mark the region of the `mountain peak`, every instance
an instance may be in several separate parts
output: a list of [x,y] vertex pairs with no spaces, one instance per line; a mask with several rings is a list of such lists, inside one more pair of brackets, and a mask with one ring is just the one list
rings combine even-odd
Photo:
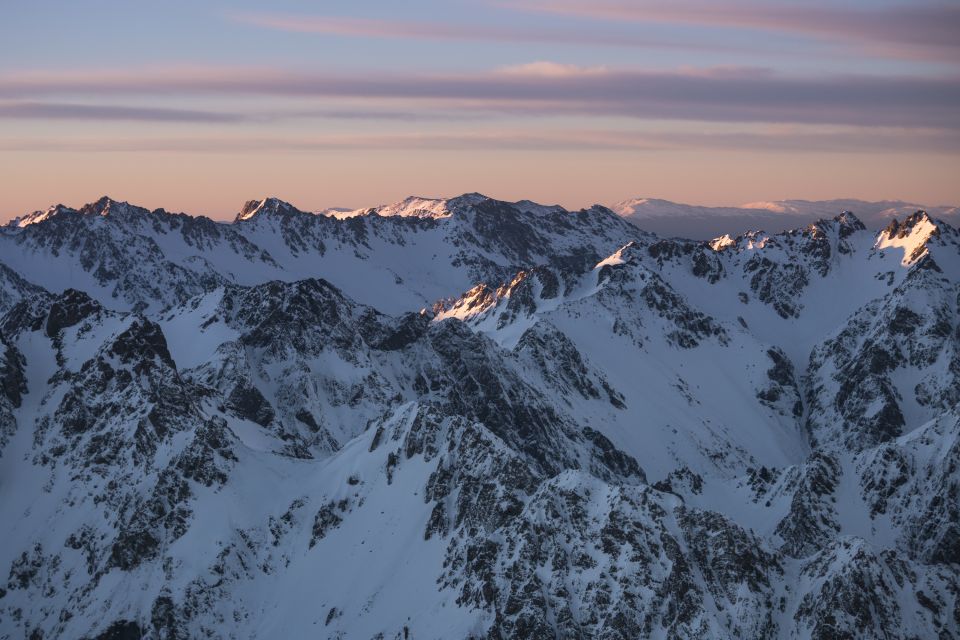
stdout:
[[866,228],[862,221],[851,211],[847,210],[843,210],[839,215],[834,217],[833,220],[843,226],[848,226],[857,230],[863,230]]
[[431,218],[443,218],[450,217],[456,210],[471,207],[490,199],[486,196],[478,193],[468,193],[450,198],[428,198],[416,196],[409,196],[400,202],[378,208],[377,213],[383,216],[407,216]]
[[105,195],[94,202],[86,204],[78,210],[80,214],[90,216],[100,216],[102,217],[126,214],[133,211],[147,211],[124,201],[117,201]]
[[886,234],[890,238],[904,238],[912,234],[918,227],[925,228],[930,227],[937,228],[937,224],[933,221],[925,210],[920,209],[904,218],[902,223],[898,222],[896,218],[892,219],[890,223],[883,229],[882,234]]
[[381,216],[400,216],[437,218],[450,216],[448,204],[451,200],[440,198],[435,198],[416,196],[409,196],[398,202],[381,206],[375,209],[376,213]]
[[940,235],[940,228],[929,216],[925,210],[919,210],[908,216],[900,223],[895,218],[880,232],[875,246],[879,249],[894,248],[904,248],[903,264],[908,265],[917,262],[927,251],[927,244],[930,239]]
[[[526,199],[514,202],[497,200],[479,192],[471,192],[448,198],[409,196],[400,201],[375,207],[350,210],[333,208],[325,209],[319,213],[340,219],[374,214],[384,217],[407,217],[431,219],[439,219],[450,218],[461,212],[466,212],[485,203],[502,204],[525,214],[549,214],[562,213],[567,210],[560,205],[547,205]],[[595,205],[588,210],[597,210],[610,211],[599,205]]]
[[105,215],[116,202],[111,197],[104,195],[94,202],[85,204],[81,207],[80,212],[86,214],[90,214]]
[[862,231],[867,228],[854,213],[848,210],[844,210],[840,214],[828,219],[822,218],[811,224],[808,228],[814,235],[826,232],[826,230],[835,228],[839,231],[840,238],[845,238],[858,231]]
[[233,222],[238,222],[251,219],[256,216],[264,214],[283,214],[300,212],[299,210],[289,203],[274,197],[266,197],[259,200],[250,200],[245,203]]

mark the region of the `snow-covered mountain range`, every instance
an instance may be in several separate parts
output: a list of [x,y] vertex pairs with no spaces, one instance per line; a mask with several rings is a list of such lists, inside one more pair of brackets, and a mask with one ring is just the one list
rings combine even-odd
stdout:
[[577,210],[468,195],[443,200],[416,198],[374,209],[313,214],[271,197],[246,203],[231,224],[103,199],[75,210],[61,205],[0,227],[0,572],[0,638],[884,638],[960,638],[960,232],[933,212],[911,211],[874,230],[843,209],[781,233],[718,234],[713,240],[668,239],[644,229],[624,208]]

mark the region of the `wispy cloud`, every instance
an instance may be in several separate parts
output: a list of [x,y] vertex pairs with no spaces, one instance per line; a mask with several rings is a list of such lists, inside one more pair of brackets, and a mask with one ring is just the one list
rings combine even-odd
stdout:
[[675,71],[609,70],[599,73],[514,73],[493,72],[461,75],[383,74],[353,75],[261,69],[145,69],[104,72],[21,73],[0,75],[0,97],[21,100],[50,95],[92,96],[101,99],[106,95],[162,96],[183,99],[198,95],[235,96],[239,95],[394,100],[427,109],[454,109],[459,106],[479,111],[594,116],[616,115],[635,118],[737,122],[778,122],[915,127],[960,128],[960,78],[854,75],[819,77],[782,76],[763,69],[708,69]]
[[243,121],[244,117],[238,114],[185,109],[82,104],[32,102],[16,102],[4,103],[0,102],[0,118],[29,119],[103,120],[108,121],[143,121],[189,123],[223,123]]
[[960,6],[955,3],[884,5],[857,7],[803,3],[787,4],[775,2],[713,2],[709,0],[691,0],[611,2],[600,0],[505,0],[497,5],[515,9],[573,15],[604,20],[629,21],[640,23],[667,23],[766,30],[787,33],[795,33],[843,43],[854,42],[866,47],[873,53],[895,57],[938,59],[956,63],[960,60]]
[[582,130],[563,129],[475,131],[438,133],[434,132],[412,132],[393,134],[348,134],[313,136],[233,136],[149,137],[114,139],[100,137],[12,138],[0,141],[0,150],[74,152],[135,152],[154,151],[208,153],[259,152],[300,152],[344,150],[508,150],[648,151],[721,149],[739,151],[845,153],[918,151],[951,154],[960,149],[960,132],[884,130],[864,132],[855,130],[821,131],[788,128],[784,130],[720,133],[704,133],[684,131]]

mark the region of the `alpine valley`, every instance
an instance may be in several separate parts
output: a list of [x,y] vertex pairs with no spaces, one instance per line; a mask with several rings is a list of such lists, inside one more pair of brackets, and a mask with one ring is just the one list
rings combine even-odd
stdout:
[[230,224],[103,199],[78,209],[58,205],[0,228],[0,638],[180,639],[185,638],[743,638],[960,638],[960,231],[920,210],[871,230],[847,210],[784,233],[731,233],[709,241],[667,238],[642,230],[643,218],[597,206],[579,211],[470,194],[443,200],[416,198],[374,209],[309,213],[274,198],[248,202]]

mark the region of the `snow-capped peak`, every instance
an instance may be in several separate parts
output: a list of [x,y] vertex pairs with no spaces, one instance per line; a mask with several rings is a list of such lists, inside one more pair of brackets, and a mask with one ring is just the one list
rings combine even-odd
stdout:
[[[449,218],[458,213],[493,199],[483,194],[473,192],[450,198],[436,198],[417,196],[410,196],[398,202],[371,208],[364,208],[352,210],[337,208],[324,209],[319,213],[339,219],[355,217],[373,213],[385,217],[408,217],[438,219]],[[521,212],[529,214],[551,214],[567,211],[561,205],[546,205],[525,199],[515,202],[508,203]]]
[[385,216],[402,216],[436,218],[450,217],[451,213],[449,206],[450,200],[438,198],[429,198],[414,196],[410,196],[399,202],[379,207],[375,210],[378,215]]
[[[457,198],[436,198],[416,196],[409,196],[398,202],[389,204],[352,210],[335,208],[326,209],[321,212],[325,215],[340,219],[356,217],[370,214],[374,214],[385,217],[409,217],[438,219],[450,217],[453,212],[451,205],[458,201],[464,204],[474,204],[487,198],[479,194],[468,194]],[[475,198],[468,198],[468,196],[478,196]]]
[[437,219],[450,217],[459,210],[475,206],[491,198],[479,193],[468,193],[451,198],[430,198],[415,196],[410,196],[399,202],[393,204],[381,206],[373,210],[380,216],[399,216],[429,218]]
[[902,264],[906,266],[914,263],[927,253],[927,243],[933,237],[939,235],[940,231],[938,227],[924,210],[918,210],[900,223],[895,219],[880,233],[875,245],[877,249],[902,248],[904,252]]

